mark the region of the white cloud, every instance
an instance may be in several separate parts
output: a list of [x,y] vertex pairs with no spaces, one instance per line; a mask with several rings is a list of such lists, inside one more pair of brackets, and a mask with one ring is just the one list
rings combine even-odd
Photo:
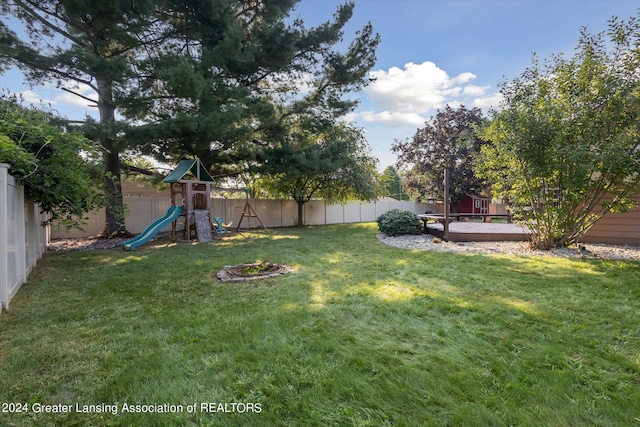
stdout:
[[[45,85],[34,87],[35,88],[16,93],[26,102],[35,106],[47,105],[59,107],[61,104],[78,107],[87,108],[91,103],[85,99],[66,91],[62,91],[54,85],[50,84],[43,84]],[[97,99],[95,92],[90,86],[73,83],[69,83],[62,86],[66,88],[91,99]]]
[[486,92],[490,87],[488,86],[484,86],[468,85],[463,88],[463,94],[469,96],[481,96],[485,94]]
[[359,116],[359,114],[354,112],[350,112],[346,114],[340,119],[347,123],[351,123],[355,121],[356,121]]
[[[88,107],[91,103],[85,99],[64,90],[55,97],[56,102],[58,102],[70,105],[81,107]],[[72,91],[88,98],[97,100],[97,95],[91,87],[87,85],[75,83],[69,83],[62,86]]]
[[392,67],[387,71],[381,70],[372,72],[371,76],[376,80],[366,90],[374,101],[378,103],[384,109],[400,112],[422,112],[442,106],[445,99],[458,93],[459,89],[454,86],[456,79],[452,79],[432,62],[425,62],[421,64],[407,63],[402,71],[399,67]]
[[456,83],[463,84],[467,83],[472,80],[474,80],[477,76],[472,73],[468,72],[464,72],[466,73],[462,73],[455,78]]
[[448,104],[456,106],[460,104],[484,106],[495,99],[496,95],[487,95],[491,87],[470,84],[478,76],[468,71],[452,77],[432,62],[427,61],[420,64],[410,63],[405,64],[403,69],[392,67],[387,70],[380,70],[371,72],[371,76],[376,80],[366,88],[366,92],[373,103],[373,111],[366,111],[359,114],[364,121],[403,125],[409,124],[418,125],[425,123],[425,117],[434,114],[435,110],[443,107]]
[[[56,102],[75,106],[79,107],[86,108],[94,104],[82,98],[67,92],[64,92],[55,97]],[[83,93],[81,94],[90,98],[97,98],[92,90],[91,92],[87,93]]]
[[503,99],[503,95],[499,92],[487,97],[475,98],[470,106],[477,107],[482,109],[493,108],[498,108]]
[[414,113],[393,112],[387,111],[378,112],[370,111],[365,111],[360,113],[358,117],[362,119],[363,121],[373,123],[384,123],[394,125],[421,125],[425,123],[426,119],[418,114]]
[[26,102],[33,105],[38,105],[55,104],[55,100],[50,99],[46,99],[41,96],[32,90],[26,90],[17,94],[17,95]]

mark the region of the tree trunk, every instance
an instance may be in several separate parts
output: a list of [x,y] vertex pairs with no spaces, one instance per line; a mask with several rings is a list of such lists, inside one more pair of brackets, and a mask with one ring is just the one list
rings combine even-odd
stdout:
[[305,201],[296,200],[298,209],[298,227],[302,227],[304,225],[303,208]]
[[105,188],[105,193],[107,204],[105,211],[105,229],[104,234],[109,238],[120,236],[127,236],[131,234],[126,230],[125,219],[125,210],[122,193],[119,153],[120,149],[115,131],[115,111],[116,107],[113,101],[112,83],[106,79],[97,78],[98,94],[98,107],[100,118],[100,124],[106,129],[104,140],[100,141],[105,149],[105,153],[103,158],[104,176],[103,180]]
[[105,211],[106,215],[105,228],[105,233],[109,238],[118,236],[129,235],[126,229],[125,222],[125,210],[122,193],[119,154],[117,150],[111,150],[104,154],[104,182],[107,205]]

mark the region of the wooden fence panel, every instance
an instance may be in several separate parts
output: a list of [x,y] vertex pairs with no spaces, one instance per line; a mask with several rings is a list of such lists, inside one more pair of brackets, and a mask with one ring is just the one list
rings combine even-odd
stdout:
[[640,195],[635,198],[638,204],[635,209],[623,214],[609,213],[597,222],[580,241],[585,243],[602,243],[624,245],[640,246]]

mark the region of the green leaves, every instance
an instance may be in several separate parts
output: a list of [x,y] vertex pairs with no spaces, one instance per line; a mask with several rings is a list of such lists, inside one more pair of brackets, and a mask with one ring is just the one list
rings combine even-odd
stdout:
[[405,210],[397,209],[393,209],[379,216],[376,220],[380,232],[390,236],[415,235],[419,235],[422,231],[422,227],[419,219],[415,213]]
[[[568,59],[555,55],[542,65],[534,58],[532,66],[518,78],[502,84],[503,110],[494,113],[491,123],[479,133],[493,145],[483,147],[477,172],[493,185],[494,196],[508,200],[514,213],[527,223],[528,227],[535,232],[534,246],[544,247],[565,246],[575,242],[601,217],[611,211],[623,212],[631,208],[628,196],[638,192],[640,183],[640,99],[639,94],[640,80],[637,74],[640,52],[633,47],[640,42],[639,23],[634,17],[627,21],[610,20],[611,41],[606,39],[604,33],[592,35],[583,29],[574,56]],[[604,197],[613,199],[603,204]]]
[[94,149],[80,133],[66,131],[52,124],[54,118],[47,113],[25,109],[14,100],[8,99],[0,99],[0,162],[11,164],[10,172],[25,188],[26,197],[40,204],[42,211],[50,214],[50,220],[58,220],[70,226],[80,227],[84,213],[96,207],[101,199],[97,192],[95,180],[95,166],[87,161]]
[[290,197],[299,204],[299,215],[302,211],[301,206],[313,197],[320,197],[329,202],[338,202],[350,199],[371,200],[376,197],[376,182],[375,178],[376,160],[368,155],[368,147],[360,130],[340,123],[320,133],[307,133],[303,131],[278,145],[264,149],[257,158],[262,165],[256,169],[262,175],[261,184],[271,195]]
[[[27,151],[20,145],[16,143],[6,135],[0,133],[0,163],[6,163],[11,165],[11,171],[12,175],[21,176],[27,175],[36,169],[37,164],[35,156],[31,153]],[[0,122],[0,126],[2,126],[2,122]]]
[[402,185],[402,179],[395,168],[392,166],[388,166],[383,172],[379,178],[380,196],[385,197],[391,197],[400,200],[408,200],[408,196],[403,192]]
[[444,169],[450,169],[452,180],[451,200],[455,203],[463,198],[465,194],[482,192],[484,185],[475,175],[473,169],[473,159],[483,143],[474,133],[474,128],[482,124],[484,120],[480,109],[474,108],[469,110],[462,106],[455,110],[448,105],[443,109],[438,111],[431,121],[426,123],[424,128],[418,130],[411,140],[397,141],[393,144],[392,149],[398,156],[398,166],[409,167],[406,183],[409,189],[421,199],[426,199],[434,196],[443,197],[444,191]]
[[147,0],[126,1],[112,0],[97,2],[84,0],[28,1],[3,2],[3,12],[23,22],[24,35],[5,31],[0,22],[0,57],[21,64],[34,82],[51,81],[61,84],[70,81],[91,87],[95,94],[74,93],[88,102],[95,101],[100,115],[99,124],[89,122],[83,129],[103,147],[105,185],[111,188],[106,223],[108,232],[125,231],[122,220],[112,215],[122,202],[118,181],[120,177],[120,154],[130,150],[138,150],[168,164],[185,157],[197,157],[217,176],[237,175],[255,163],[256,152],[265,144],[275,146],[290,135],[292,127],[311,122],[313,130],[332,126],[356,105],[356,101],[343,99],[344,95],[368,83],[368,72],[375,60],[375,51],[380,40],[370,25],[365,25],[346,49],[341,49],[345,27],[352,15],[354,2],[347,2],[338,8],[333,18],[314,28],[306,28],[301,19],[289,20],[297,0],[244,1],[203,0],[154,2]]

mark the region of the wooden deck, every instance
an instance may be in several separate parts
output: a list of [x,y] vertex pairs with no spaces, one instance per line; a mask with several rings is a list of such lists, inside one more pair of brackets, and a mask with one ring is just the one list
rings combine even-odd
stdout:
[[[470,241],[526,241],[530,233],[520,225],[512,223],[456,222],[449,223],[449,240],[457,242]],[[426,232],[440,238],[444,238],[444,226],[440,223],[426,223]]]

